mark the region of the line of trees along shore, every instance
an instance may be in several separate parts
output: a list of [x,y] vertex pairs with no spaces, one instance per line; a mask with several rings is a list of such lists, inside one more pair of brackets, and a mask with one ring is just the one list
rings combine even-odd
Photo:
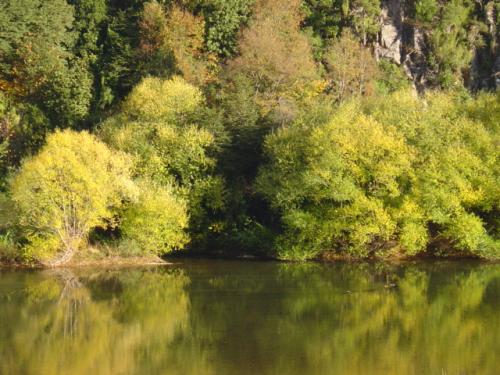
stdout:
[[[270,255],[281,259],[300,260],[322,257],[469,256],[494,259],[500,257],[499,227],[500,175],[499,155],[500,91],[494,89],[498,55],[498,5],[494,2],[420,0],[408,3],[374,0],[176,0],[149,1],[75,0],[3,0],[0,7],[0,259],[58,265],[90,248],[126,256],[162,255],[179,250],[210,253]],[[394,19],[394,6],[403,13],[404,29],[420,41],[418,49],[397,33],[401,54],[394,56],[384,42],[384,23]]]

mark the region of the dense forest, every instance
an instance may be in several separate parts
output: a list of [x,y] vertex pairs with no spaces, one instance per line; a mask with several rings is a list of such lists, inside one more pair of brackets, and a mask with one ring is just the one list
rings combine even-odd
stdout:
[[262,255],[291,260],[344,257],[469,256],[493,259],[500,257],[500,165],[498,159],[500,132],[500,3],[491,0],[0,0],[0,260],[58,265],[87,250],[131,256],[177,252]]

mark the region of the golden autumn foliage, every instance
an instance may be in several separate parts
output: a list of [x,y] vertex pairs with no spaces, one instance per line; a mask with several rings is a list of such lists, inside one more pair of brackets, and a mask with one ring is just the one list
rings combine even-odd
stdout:
[[182,75],[188,82],[198,85],[204,84],[214,79],[216,63],[216,57],[204,53],[204,41],[205,23],[203,17],[195,15],[177,5],[173,5],[167,11],[157,1],[146,2],[139,25],[141,35],[140,44],[140,49],[143,54],[148,55],[159,53],[171,58],[175,67],[174,71]]
[[19,173],[14,178],[11,185],[12,199],[17,207],[20,224],[26,228],[27,237],[32,245],[25,249],[28,257],[50,260],[57,251],[61,250],[70,257],[85,241],[92,228],[111,226],[116,211],[122,204],[124,199],[133,197],[135,191],[130,174],[130,159],[125,155],[111,150],[94,136],[84,132],[79,133],[67,130],[49,135],[46,145],[40,153],[24,162]]
[[327,71],[326,76],[333,96],[338,100],[344,100],[351,96],[373,94],[375,90],[375,82],[380,76],[378,65],[369,48],[363,46],[348,30],[325,51],[325,58]]
[[123,108],[125,113],[132,118],[148,121],[154,120],[159,121],[164,121],[172,123],[177,122],[184,116],[196,110],[204,101],[201,91],[197,88],[189,84],[182,78],[176,76],[169,80],[163,80],[156,78],[146,78],[137,85],[124,103]]
[[283,97],[295,89],[302,87],[304,83],[317,77],[316,65],[312,57],[312,50],[307,36],[301,32],[300,27],[302,17],[299,0],[285,1],[260,0],[256,2],[254,14],[247,28],[242,31],[239,42],[239,56],[230,62],[228,67],[231,74],[244,74],[253,82],[261,103],[265,107],[273,107]]

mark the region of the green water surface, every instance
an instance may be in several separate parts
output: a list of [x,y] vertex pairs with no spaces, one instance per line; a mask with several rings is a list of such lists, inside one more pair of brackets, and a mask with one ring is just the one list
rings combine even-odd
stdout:
[[374,263],[298,264],[249,261],[177,260],[174,266],[110,269],[63,269],[39,271],[0,270],[0,374],[72,375],[145,374],[212,374],[216,375],[249,374],[305,375],[310,374],[500,374],[500,265],[465,262],[435,262],[394,265]]

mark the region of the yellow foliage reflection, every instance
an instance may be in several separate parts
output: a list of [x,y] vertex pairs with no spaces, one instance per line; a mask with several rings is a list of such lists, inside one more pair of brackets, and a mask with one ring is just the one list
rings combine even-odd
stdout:
[[38,272],[0,272],[0,315],[2,319],[0,334],[0,374],[145,374],[186,375],[273,374],[277,375],[336,374],[486,374],[497,374],[500,355],[500,266],[496,264],[474,264],[466,262],[407,263],[400,265],[369,263],[307,264],[266,262],[190,261],[172,268],[127,269],[102,271],[82,270],[77,271],[57,270]]
[[[150,368],[161,364],[165,349],[186,326],[189,302],[184,289],[189,280],[182,272],[158,270],[121,272],[115,271],[88,273],[83,276],[69,270],[55,270],[27,276],[22,298],[23,302],[19,311],[9,308],[7,304],[2,304],[3,317],[16,322],[13,326],[4,328],[0,338],[9,341],[10,345],[0,345],[0,354],[3,359],[0,363],[0,374],[122,374],[143,373],[143,368]],[[148,354],[146,364],[141,359],[145,357],[144,353]],[[108,295],[102,295],[104,289]],[[19,318],[14,320],[13,314]]]

